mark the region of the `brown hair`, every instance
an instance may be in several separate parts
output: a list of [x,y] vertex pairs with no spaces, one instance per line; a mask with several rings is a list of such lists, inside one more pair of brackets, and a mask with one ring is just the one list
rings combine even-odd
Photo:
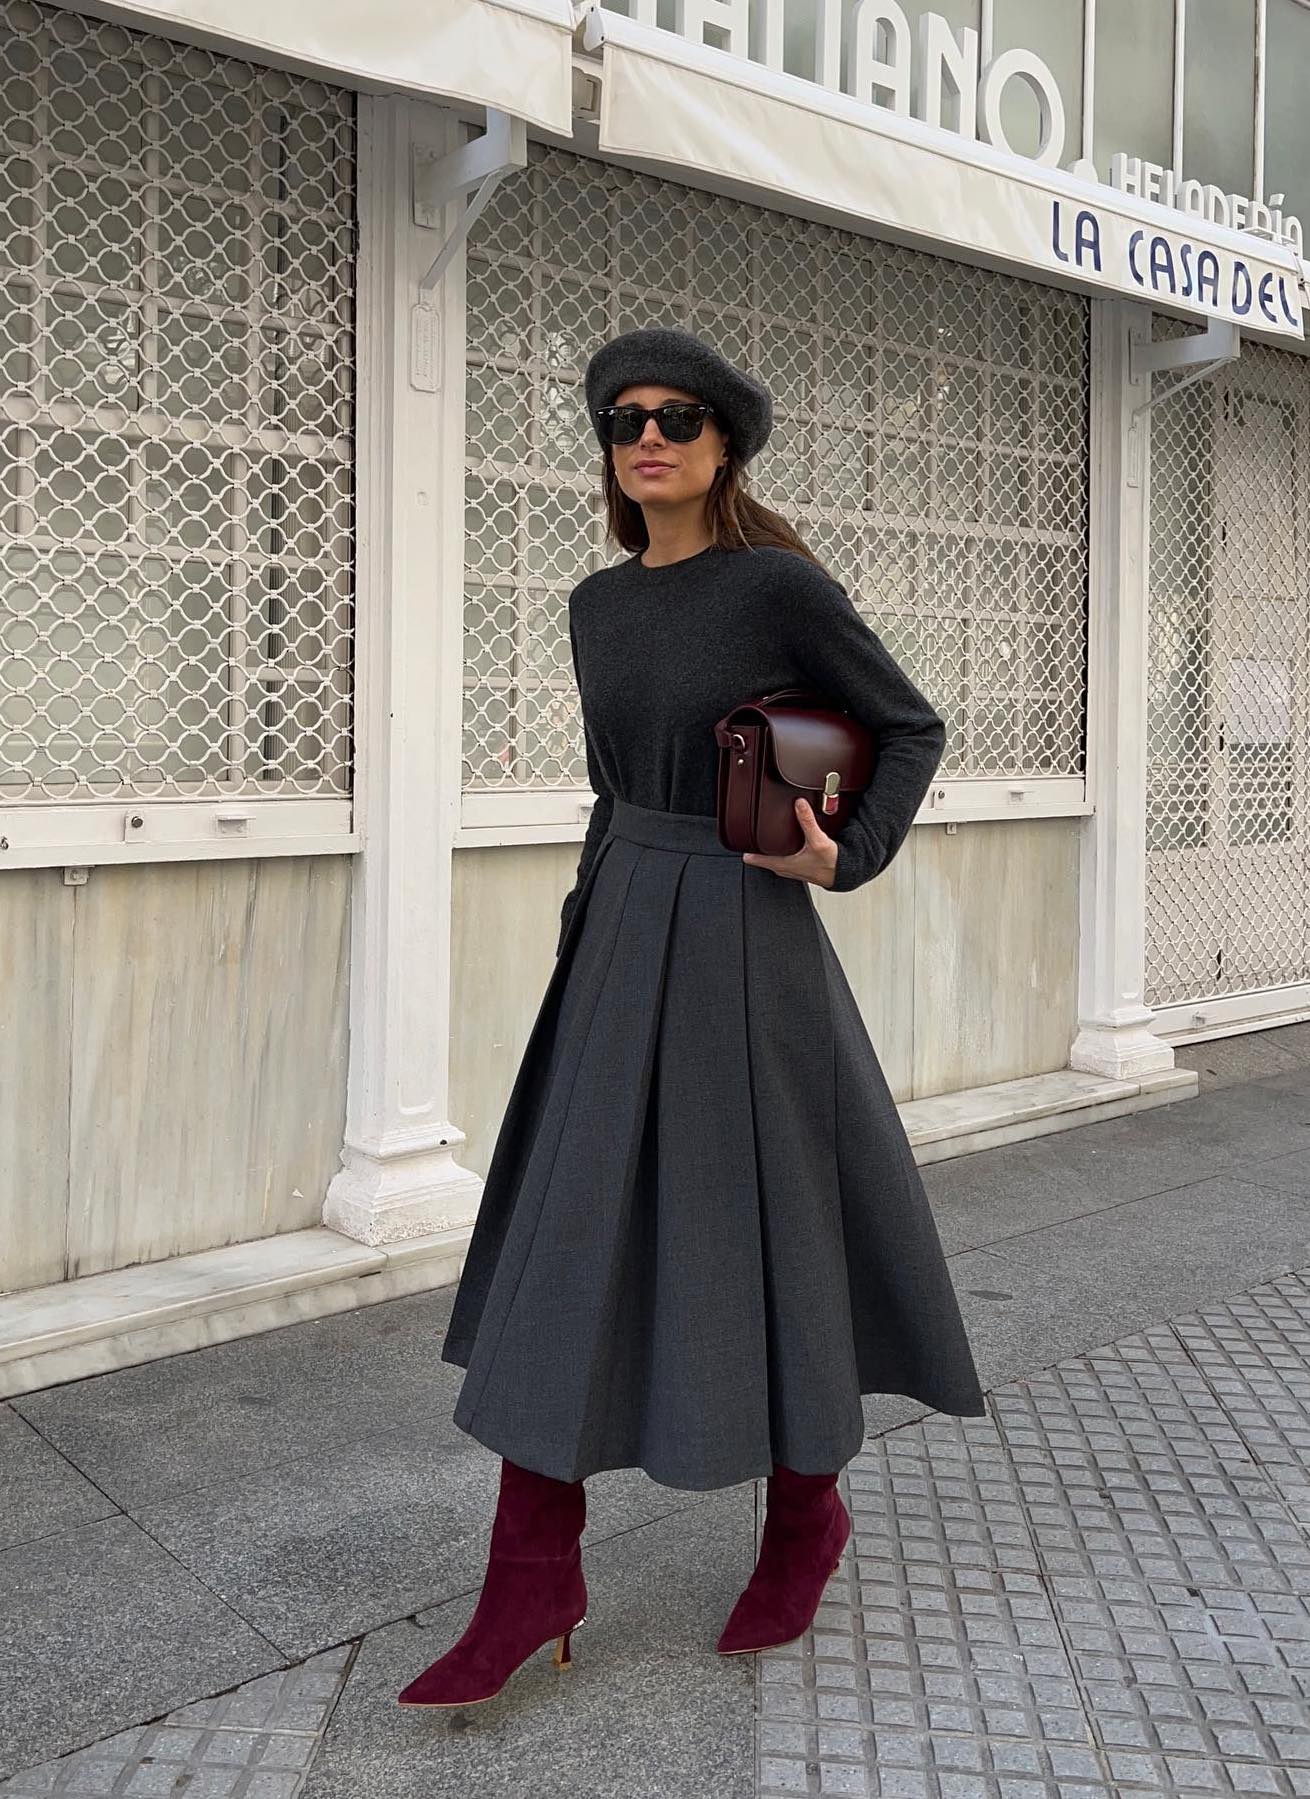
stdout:
[[[795,551],[818,566],[824,567],[784,516],[763,504],[747,491],[745,470],[729,443],[728,460],[716,473],[705,499],[705,515],[715,547],[729,549],[776,547]],[[650,545],[642,507],[621,490],[608,446],[603,453],[602,487],[610,539],[629,552],[639,552]]]

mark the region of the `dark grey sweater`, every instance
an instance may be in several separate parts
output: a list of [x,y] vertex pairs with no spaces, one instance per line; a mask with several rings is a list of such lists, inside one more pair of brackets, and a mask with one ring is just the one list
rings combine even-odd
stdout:
[[876,732],[875,775],[839,833],[834,891],[857,888],[887,867],[906,836],[940,762],[946,738],[945,723],[860,616],[845,587],[803,556],[772,546],[727,551],[714,547],[659,568],[646,568],[638,555],[585,576],[568,597],[574,673],[580,693],[588,778],[597,797],[583,844],[575,884],[563,903],[557,954],[580,888],[607,829],[615,794],[632,804],[676,812],[715,816],[718,749],[712,727],[734,704],[773,689],[802,684],[819,691]]

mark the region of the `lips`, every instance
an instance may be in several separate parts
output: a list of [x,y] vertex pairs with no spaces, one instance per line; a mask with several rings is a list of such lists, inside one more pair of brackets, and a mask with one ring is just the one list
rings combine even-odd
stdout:
[[634,465],[638,472],[645,472],[671,468],[672,465],[656,462],[647,461],[645,462],[639,462]]

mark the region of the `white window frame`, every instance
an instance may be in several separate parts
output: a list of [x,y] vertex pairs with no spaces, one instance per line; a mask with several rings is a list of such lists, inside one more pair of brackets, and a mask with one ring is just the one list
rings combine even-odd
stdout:
[[[1036,776],[1008,778],[977,777],[945,779],[933,783],[914,823],[980,822],[1019,818],[1058,818],[1090,815],[1094,809],[1085,776]],[[589,787],[528,790],[516,793],[466,792],[462,797],[460,821],[454,840],[457,848],[582,840],[595,798]]]
[[183,801],[144,799],[138,802],[84,800],[28,803],[0,809],[0,874],[9,869],[215,859],[272,855],[340,854],[356,850],[360,844],[352,825],[352,801],[341,799],[234,798],[229,800]]
[[[1095,809],[1088,782],[1089,743],[1084,732],[1084,771],[1081,775],[981,776],[944,777],[932,784],[914,824],[976,822],[1021,818],[1063,818],[1089,816]],[[463,789],[453,843],[456,848],[486,847],[555,842],[581,842],[596,797],[587,786],[554,787],[528,786],[496,790]],[[461,255],[447,275],[444,325],[466,342],[465,261]],[[682,184],[777,210],[777,195],[761,189],[755,194],[730,193],[699,171],[678,167],[671,178]],[[1090,594],[1098,551],[1097,482],[1089,480],[1088,573]],[[1089,323],[1089,420],[1100,393],[1095,367],[1095,335]],[[462,517],[464,467],[462,455],[457,468],[446,471]],[[972,262],[952,248],[950,258],[966,266],[989,269],[985,261]],[[871,230],[864,234],[877,240],[879,234]]]
[[[111,864],[214,860],[258,857],[353,854],[363,847],[357,812],[362,696],[365,679],[361,658],[364,559],[360,552],[365,496],[356,485],[355,625],[352,644],[352,794],[309,795],[233,792],[230,796],[122,795],[32,799],[6,805],[0,788],[0,871],[54,867],[76,870]],[[356,170],[356,292],[360,287],[365,259],[375,255],[378,219]],[[357,352],[355,427],[356,457],[362,440],[364,407],[374,404],[362,383],[363,356]],[[215,46],[215,53],[249,60],[249,46],[236,41]],[[166,35],[143,22],[134,28],[152,35]]]

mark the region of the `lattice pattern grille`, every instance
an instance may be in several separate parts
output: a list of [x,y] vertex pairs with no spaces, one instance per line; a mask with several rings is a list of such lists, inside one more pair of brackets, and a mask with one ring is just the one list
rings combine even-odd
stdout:
[[[1245,344],[1239,361],[1154,406],[1151,415],[1151,525],[1148,744],[1147,1003],[1158,1006],[1310,979],[1310,784],[1307,777],[1307,663],[1310,642],[1310,362],[1296,354]],[[1175,336],[1186,328],[1159,318],[1156,337]]]
[[507,178],[469,236],[464,777],[472,789],[586,784],[564,608],[580,576],[619,557],[603,546],[598,449],[587,428],[581,382],[588,356],[610,334],[647,323],[674,323],[697,332],[762,376],[776,399],[771,442],[750,470],[756,495],[790,517],[949,723],[943,774],[1050,776],[1083,772],[1086,646],[1089,317],[1087,301],[534,144],[527,168]]
[[353,96],[312,81],[23,0],[0,0],[0,800],[345,793],[350,781],[353,507],[355,121]]

